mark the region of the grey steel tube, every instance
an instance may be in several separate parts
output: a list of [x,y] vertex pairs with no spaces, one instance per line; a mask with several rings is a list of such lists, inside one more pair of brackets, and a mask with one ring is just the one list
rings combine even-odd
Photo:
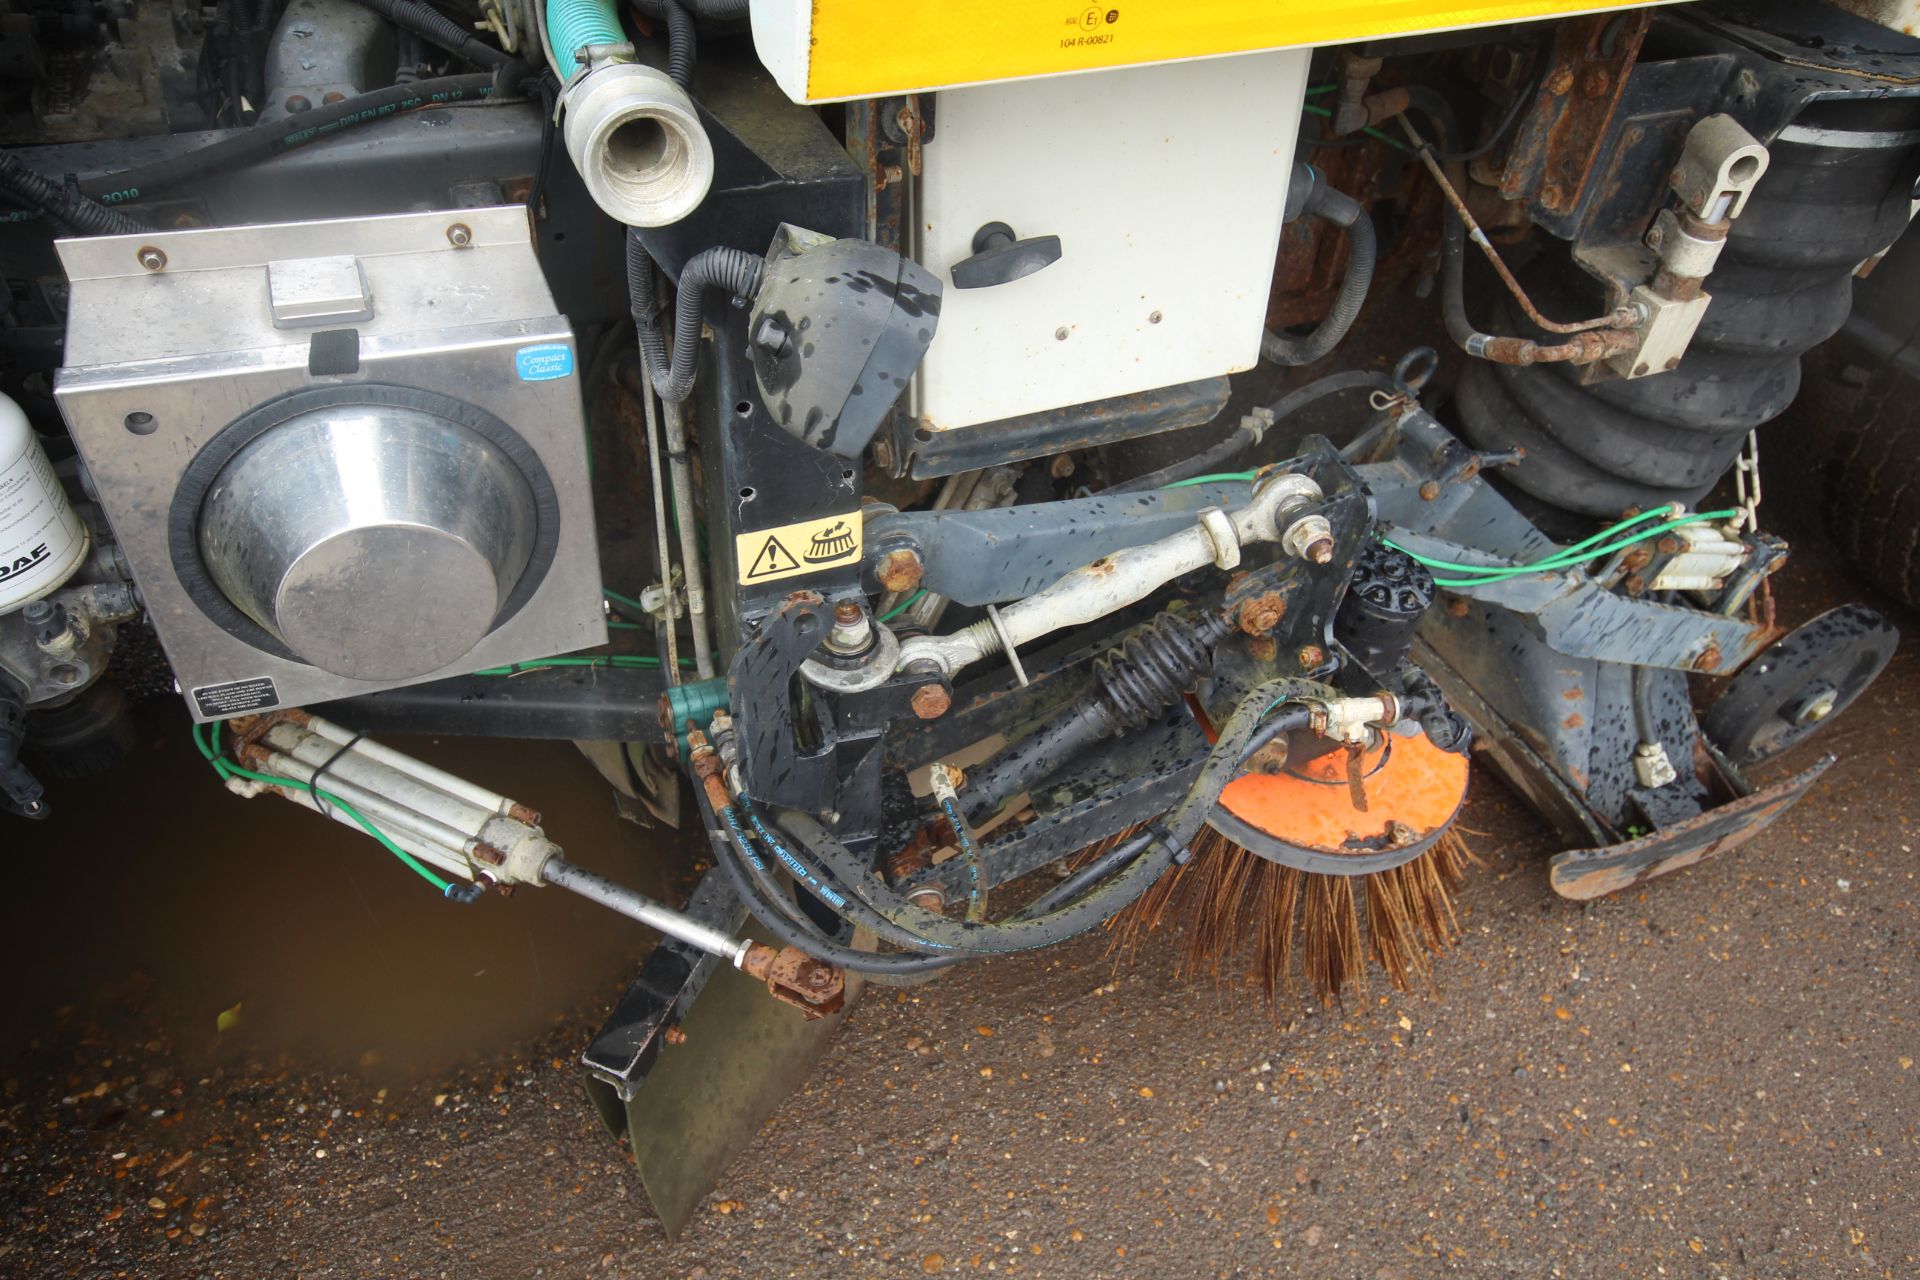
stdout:
[[563,888],[646,925],[661,933],[708,953],[724,958],[738,969],[752,943],[710,927],[641,894],[554,856],[547,859],[541,870],[542,879],[548,884]]

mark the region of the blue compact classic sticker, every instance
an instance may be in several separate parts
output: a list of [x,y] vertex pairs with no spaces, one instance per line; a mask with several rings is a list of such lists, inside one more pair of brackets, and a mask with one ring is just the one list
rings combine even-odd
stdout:
[[516,353],[516,365],[519,377],[524,381],[545,381],[569,376],[574,370],[573,352],[569,346],[557,343],[547,343],[520,348]]

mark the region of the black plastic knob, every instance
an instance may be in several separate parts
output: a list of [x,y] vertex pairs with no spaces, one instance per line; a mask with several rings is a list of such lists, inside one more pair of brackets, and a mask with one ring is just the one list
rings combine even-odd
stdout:
[[1019,239],[1008,224],[996,221],[982,225],[973,238],[974,255],[953,265],[951,273],[955,288],[966,289],[983,288],[1003,284],[1038,272],[1062,257],[1060,237],[1051,235]]

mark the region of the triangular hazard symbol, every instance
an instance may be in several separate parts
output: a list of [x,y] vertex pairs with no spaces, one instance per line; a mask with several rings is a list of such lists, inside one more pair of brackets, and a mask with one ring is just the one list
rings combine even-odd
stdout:
[[776,537],[770,535],[752,563],[746,576],[749,580],[789,571],[797,567],[797,560]]

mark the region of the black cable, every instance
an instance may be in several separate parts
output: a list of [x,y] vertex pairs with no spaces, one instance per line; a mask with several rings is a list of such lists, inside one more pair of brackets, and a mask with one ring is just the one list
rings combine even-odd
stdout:
[[556,114],[560,83],[550,69],[535,78],[532,88],[539,100],[541,111],[541,139],[535,171],[528,190],[527,205],[535,220],[544,216],[544,198],[557,131]]
[[[1327,396],[1355,389],[1379,390],[1392,394],[1410,394],[1409,390],[1388,374],[1365,370],[1353,370],[1324,376],[1290,392],[1269,407],[1275,426],[1300,410]],[[1251,434],[1243,426],[1225,441],[1204,452],[1103,490],[1102,494],[1143,492],[1208,472],[1228,459],[1251,442]],[[1234,448],[1222,452],[1222,446],[1234,442]],[[1247,439],[1239,439],[1246,432]]]
[[662,0],[663,14],[668,34],[668,75],[682,90],[690,90],[697,56],[697,43],[694,19],[680,0]]
[[366,735],[356,732],[345,744],[338,747],[319,767],[315,769],[308,780],[309,789],[324,816],[333,817],[330,800],[326,798],[320,789],[320,783],[323,776]]
[[89,235],[136,234],[147,229],[143,223],[120,211],[90,198],[73,188],[45,177],[29,168],[12,153],[0,151],[0,187],[26,207],[41,210]]
[[1524,89],[1518,92],[1504,115],[1491,134],[1479,144],[1468,150],[1453,153],[1429,146],[1430,153],[1442,163],[1460,163],[1469,162],[1486,154],[1504,138],[1517,121],[1520,114],[1538,93],[1544,74],[1544,70],[1540,75],[1536,75]]
[[353,127],[407,111],[484,99],[495,93],[495,76],[477,73],[437,78],[373,90],[331,105],[317,106],[307,112],[235,132],[215,142],[186,153],[82,181],[79,188],[89,196],[113,201],[144,198],[159,191],[182,186],[221,172],[255,163]]
[[376,13],[395,25],[475,65],[499,68],[519,64],[524,67],[518,58],[478,39],[473,34],[430,7],[415,0],[353,0]]
[[[677,0],[679,4],[700,19],[727,21],[746,20],[749,16],[750,0]],[[629,0],[635,9],[650,17],[665,17],[665,11],[675,0]]]

